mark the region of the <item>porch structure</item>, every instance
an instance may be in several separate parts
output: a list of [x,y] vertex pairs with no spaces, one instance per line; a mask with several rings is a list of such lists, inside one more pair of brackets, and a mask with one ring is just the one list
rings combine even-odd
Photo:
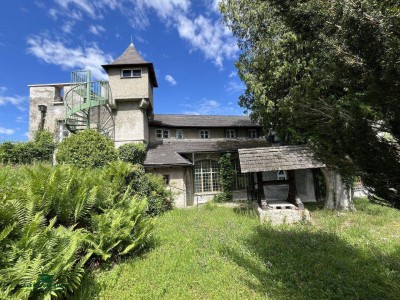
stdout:
[[[285,146],[267,147],[248,149],[239,149],[239,160],[242,173],[253,173],[252,180],[250,186],[249,193],[252,199],[256,200],[263,210],[284,209],[291,209],[304,210],[304,205],[297,191],[295,171],[301,170],[321,168],[325,166],[315,158],[313,152],[306,146],[299,146]],[[282,185],[287,184],[289,188],[287,198],[279,201],[268,201],[264,191],[264,186]],[[263,180],[263,172],[269,171],[286,171],[288,176],[283,180]]]

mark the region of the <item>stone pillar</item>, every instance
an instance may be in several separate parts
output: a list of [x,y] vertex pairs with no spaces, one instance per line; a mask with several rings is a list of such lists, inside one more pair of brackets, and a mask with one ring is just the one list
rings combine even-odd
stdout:
[[295,171],[293,170],[291,170],[287,172],[288,174],[289,188],[288,201],[297,206],[299,210],[303,210],[304,208],[304,204],[302,203],[300,198],[297,192],[296,182],[295,175]]

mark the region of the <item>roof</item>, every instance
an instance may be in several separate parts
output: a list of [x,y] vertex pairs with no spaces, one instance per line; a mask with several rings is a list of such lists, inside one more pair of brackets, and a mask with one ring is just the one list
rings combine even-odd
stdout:
[[220,127],[229,127],[233,128],[238,127],[248,127],[246,128],[262,127],[257,123],[253,122],[248,116],[237,116],[203,115],[182,115],[160,114],[155,114],[149,123],[151,126],[172,127],[201,127],[205,128]]
[[163,140],[159,142],[149,144],[146,158],[144,164],[146,166],[178,165],[192,165],[192,162],[180,155],[181,154],[197,153],[228,152],[235,152],[239,149],[244,148],[250,148],[268,146],[268,142],[264,139],[260,138],[256,139],[246,139],[211,139],[207,140],[199,139],[169,140]]
[[103,68],[107,71],[111,68],[115,67],[142,66],[148,66],[149,68],[150,79],[151,79],[154,87],[158,87],[153,64],[144,60],[137,51],[132,42],[125,51],[115,60],[109,64],[102,65]]
[[318,161],[314,156],[313,152],[306,146],[300,146],[287,146],[267,147],[251,149],[240,149],[239,154],[240,166],[243,173],[253,172],[272,171],[285,170],[283,171],[292,170],[324,167],[324,164]]

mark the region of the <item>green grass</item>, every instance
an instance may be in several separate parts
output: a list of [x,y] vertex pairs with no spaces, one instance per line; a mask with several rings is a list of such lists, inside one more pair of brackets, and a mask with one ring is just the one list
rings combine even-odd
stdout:
[[321,210],[316,206],[310,207],[314,225],[281,226],[273,227],[260,225],[254,215],[248,211],[210,205],[198,209],[178,210],[167,213],[158,219],[156,227],[154,248],[140,258],[130,259],[113,266],[108,270],[96,271],[94,277],[85,285],[91,296],[103,299],[400,299],[400,212],[395,210],[370,204],[365,200],[356,201],[358,212],[339,213]]

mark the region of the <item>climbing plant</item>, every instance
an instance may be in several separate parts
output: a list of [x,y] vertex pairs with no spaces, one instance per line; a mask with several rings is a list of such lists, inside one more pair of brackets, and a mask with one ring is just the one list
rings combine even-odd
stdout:
[[232,187],[234,182],[235,176],[235,170],[231,160],[231,153],[227,153],[223,155],[222,154],[218,162],[219,167],[220,171],[220,182],[222,190],[222,193],[215,199],[218,201],[228,201],[232,200],[233,197],[232,192]]

